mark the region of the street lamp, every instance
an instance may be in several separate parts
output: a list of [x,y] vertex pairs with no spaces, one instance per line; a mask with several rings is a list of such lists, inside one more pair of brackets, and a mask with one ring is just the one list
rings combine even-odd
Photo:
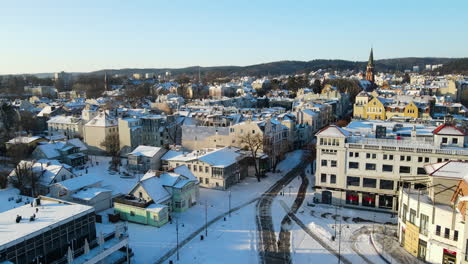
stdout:
[[231,217],[231,189],[229,192],[229,217]]
[[205,234],[206,238],[208,236],[208,232],[207,227],[208,227],[207,222],[207,208],[208,210],[207,206],[208,204],[206,199],[205,204]]
[[177,255],[176,254],[177,258],[177,261],[179,261],[179,239],[178,232],[179,228],[178,223],[178,218],[176,218],[176,241],[177,245],[176,243]]

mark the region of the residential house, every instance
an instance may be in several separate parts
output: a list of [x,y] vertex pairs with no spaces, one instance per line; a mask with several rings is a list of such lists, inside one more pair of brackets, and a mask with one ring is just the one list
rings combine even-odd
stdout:
[[128,165],[127,167],[129,171],[135,171],[139,173],[144,173],[150,170],[161,170],[161,159],[163,155],[167,152],[167,149],[156,147],[140,145],[140,146],[136,147],[132,152],[127,155],[128,159]]
[[156,171],[148,171],[143,177],[131,190],[128,194],[114,198],[114,208],[115,212],[119,213],[122,220],[160,227],[169,221],[169,213],[173,211],[178,212],[183,212],[194,205],[198,200],[199,195],[197,179],[186,166],[180,166],[171,171],[166,172]]
[[54,141],[46,143],[39,144],[33,152],[32,157],[36,159],[54,159],[58,160],[63,163],[67,164],[73,167],[82,166],[87,162],[88,158],[87,151],[87,147],[78,139],[77,138],[64,141]]

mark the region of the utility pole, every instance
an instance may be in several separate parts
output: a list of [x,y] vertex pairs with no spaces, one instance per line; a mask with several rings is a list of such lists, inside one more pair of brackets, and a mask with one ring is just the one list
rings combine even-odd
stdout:
[[207,226],[208,228],[207,223],[207,206],[208,204],[206,200],[205,203],[205,234],[206,238],[208,235],[208,233]]
[[334,230],[335,228],[334,232],[335,230],[334,234],[335,232],[334,237],[336,240],[337,236],[336,238],[337,234],[337,221],[338,213],[337,215],[338,209],[338,205],[336,205],[335,208],[335,223]]
[[229,192],[229,217],[231,217],[231,189]]
[[176,243],[177,253],[177,261],[179,261],[179,241],[178,232],[179,228],[178,223],[178,218],[176,218],[176,241],[177,245]]

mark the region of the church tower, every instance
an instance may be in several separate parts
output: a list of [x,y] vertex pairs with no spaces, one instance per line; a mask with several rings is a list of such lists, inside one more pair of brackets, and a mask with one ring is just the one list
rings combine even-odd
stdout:
[[372,82],[370,83],[374,83],[375,79],[374,66],[373,49],[371,48],[369,59],[366,70],[366,80]]

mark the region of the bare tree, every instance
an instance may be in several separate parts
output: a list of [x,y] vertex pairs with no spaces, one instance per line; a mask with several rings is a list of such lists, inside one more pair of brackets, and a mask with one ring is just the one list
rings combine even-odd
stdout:
[[33,172],[33,167],[34,161],[20,161],[16,166],[12,174],[9,179],[13,186],[19,189],[22,194],[29,195],[29,194],[33,197],[38,196],[37,190],[39,183],[40,178],[43,171],[37,172]]
[[252,158],[254,162],[256,175],[258,181],[260,182],[260,174],[259,167],[257,163],[257,154],[260,149],[262,149],[263,145],[263,139],[261,135],[259,134],[255,134],[249,133],[240,137],[240,141],[243,146],[246,150],[250,151]]
[[103,142],[102,141],[101,146],[105,148],[108,154],[112,157],[111,166],[113,169],[117,169],[120,164],[120,160],[119,156],[120,152],[120,145],[119,138],[118,134],[108,134],[105,138]]

